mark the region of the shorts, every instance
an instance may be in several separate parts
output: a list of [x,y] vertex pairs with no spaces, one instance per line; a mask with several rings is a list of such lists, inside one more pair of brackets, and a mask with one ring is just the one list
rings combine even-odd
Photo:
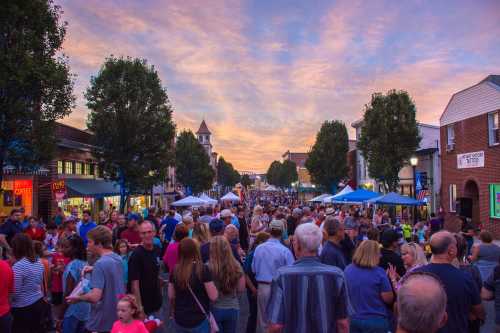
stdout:
[[55,305],[59,305],[63,304],[63,293],[61,292],[51,292],[51,304]]

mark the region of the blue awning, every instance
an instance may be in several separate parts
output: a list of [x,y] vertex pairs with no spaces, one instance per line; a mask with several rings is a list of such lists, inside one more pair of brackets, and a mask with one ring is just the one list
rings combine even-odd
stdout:
[[339,197],[336,197],[332,202],[336,203],[341,202],[364,202],[370,199],[372,199],[380,196],[381,194],[379,193],[363,189],[358,189],[358,190],[348,193]]
[[368,201],[368,202],[376,204],[385,205],[393,205],[414,206],[425,205],[425,203],[409,197],[408,196],[404,196],[394,192],[390,192],[390,193]]
[[110,181],[91,179],[65,179],[66,187],[67,187],[68,197],[91,197],[99,199],[104,198],[102,197],[116,196],[120,195],[120,190],[119,186],[115,183]]

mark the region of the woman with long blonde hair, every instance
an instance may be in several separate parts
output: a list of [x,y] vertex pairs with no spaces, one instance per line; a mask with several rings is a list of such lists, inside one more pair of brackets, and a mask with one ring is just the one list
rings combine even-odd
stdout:
[[219,294],[218,298],[212,305],[212,311],[219,327],[221,333],[236,333],[240,308],[239,307],[238,293],[245,292],[245,278],[242,268],[232,253],[231,246],[225,237],[221,236],[215,236],[210,241],[210,256],[208,265]]
[[209,313],[209,307],[210,301],[214,301],[218,298],[218,293],[212,278],[210,271],[207,266],[202,263],[198,242],[189,238],[183,238],[179,245],[179,256],[173,272],[170,276],[168,288],[168,295],[174,314],[174,322],[177,332],[210,332],[209,322],[206,315]]

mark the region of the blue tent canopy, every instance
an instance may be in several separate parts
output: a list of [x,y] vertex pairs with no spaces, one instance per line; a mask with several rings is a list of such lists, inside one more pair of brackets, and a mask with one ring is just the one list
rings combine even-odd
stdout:
[[422,202],[412,198],[398,194],[394,192],[391,192],[387,194],[367,201],[374,204],[385,205],[393,205],[414,206],[424,205],[426,204]]
[[381,194],[379,193],[363,189],[359,189],[357,190],[346,194],[341,196],[334,199],[333,202],[364,202],[369,200],[380,196]]
[[91,179],[67,179],[65,180],[68,192],[68,197],[93,197],[98,199],[109,196],[116,196],[120,195],[120,190],[119,186],[115,183],[110,181]]

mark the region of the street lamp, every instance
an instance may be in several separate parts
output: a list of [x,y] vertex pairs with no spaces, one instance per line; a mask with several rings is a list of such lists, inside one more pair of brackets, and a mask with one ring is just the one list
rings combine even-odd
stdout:
[[[414,156],[410,158],[410,163],[412,167],[413,175],[413,196],[416,200],[416,192],[417,188],[416,179],[416,167],[418,163],[418,158],[415,156]],[[413,211],[413,216],[414,226],[417,222],[416,209],[416,206],[414,206]]]

